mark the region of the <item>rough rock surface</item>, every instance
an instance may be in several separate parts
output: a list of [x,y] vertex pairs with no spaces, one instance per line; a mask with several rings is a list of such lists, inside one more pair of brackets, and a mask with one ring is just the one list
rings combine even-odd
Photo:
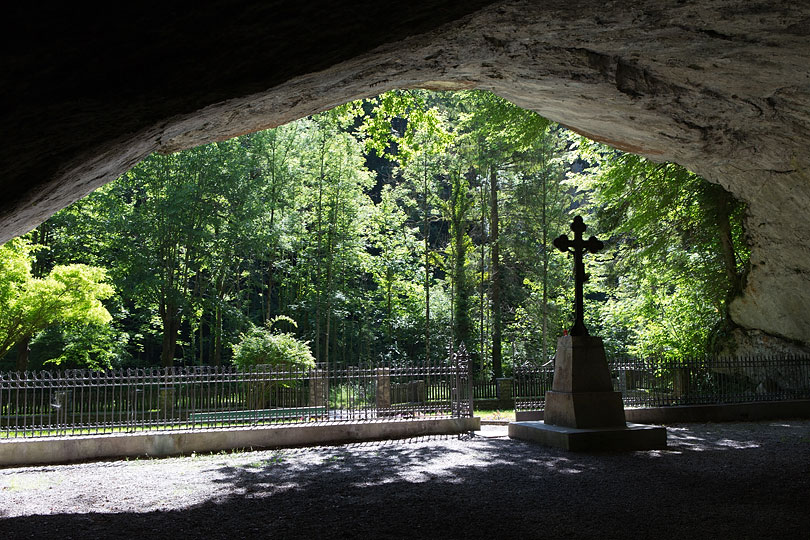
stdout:
[[11,14],[22,33],[2,65],[3,143],[0,147],[0,167],[6,196],[0,205],[0,241],[27,231],[58,209],[118,176],[152,151],[168,152],[280,124],[358,98],[395,88],[419,87],[437,89],[486,88],[596,140],[659,160],[673,160],[718,183],[749,205],[746,221],[752,264],[744,294],[731,305],[732,318],[743,327],[810,344],[810,152],[810,4],[736,0],[678,1],[550,1],[456,2],[435,0],[404,6],[391,2],[271,3],[261,7],[196,8],[190,12],[155,13],[141,6],[110,21],[98,13],[71,27],[62,20],[68,13]]

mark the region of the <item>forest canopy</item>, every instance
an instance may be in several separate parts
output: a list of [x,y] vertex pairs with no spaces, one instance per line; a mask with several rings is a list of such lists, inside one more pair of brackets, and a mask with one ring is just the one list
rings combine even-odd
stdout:
[[[6,337],[0,368],[93,367],[211,365],[256,363],[292,355],[303,365],[319,362],[346,366],[383,360],[398,364],[446,357],[448,349],[463,343],[473,355],[479,377],[504,376],[516,365],[548,363],[558,338],[572,323],[571,261],[550,244],[578,214],[606,244],[606,251],[587,259],[586,322],[592,334],[605,337],[608,354],[679,358],[711,353],[731,327],[727,304],[742,289],[748,255],[742,225],[743,206],[727,192],[677,165],[655,163],[586,140],[556,124],[486,92],[395,91],[265,131],[168,155],[152,155],[118,179],[58,213],[24,238],[4,245],[0,282],[0,320],[6,324],[49,299],[47,289],[72,278],[73,314],[48,308],[47,321]],[[284,331],[270,329],[274,321],[286,321]]]

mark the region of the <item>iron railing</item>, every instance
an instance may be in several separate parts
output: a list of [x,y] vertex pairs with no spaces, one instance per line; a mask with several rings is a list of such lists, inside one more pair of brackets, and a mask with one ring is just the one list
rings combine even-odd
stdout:
[[478,400],[487,399],[498,399],[498,390],[496,381],[492,379],[473,379],[473,389],[474,399]]
[[[614,389],[621,392],[625,407],[655,407],[679,405],[719,404],[758,401],[779,401],[795,399],[810,399],[810,356],[777,356],[725,357],[678,360],[621,358],[608,362]],[[515,410],[544,410],[545,392],[551,389],[554,368],[534,368],[515,369]]]
[[385,365],[345,367],[338,369],[321,365],[311,370],[288,366],[263,366],[244,371],[229,367],[157,368],[117,370],[102,372],[79,370],[0,373],[0,438],[88,435],[159,430],[200,430],[316,422],[364,421],[471,416],[469,361],[454,357],[449,361],[401,367]]
[[514,378],[514,383],[513,388],[515,399],[515,410],[544,410],[545,396],[547,391],[551,390],[553,380],[554,370],[553,365],[545,366],[526,366],[516,367],[513,374]]

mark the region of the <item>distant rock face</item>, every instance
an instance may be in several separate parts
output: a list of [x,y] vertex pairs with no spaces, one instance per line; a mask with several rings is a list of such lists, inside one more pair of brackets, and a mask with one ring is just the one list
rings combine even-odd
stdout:
[[[93,62],[48,66],[61,57],[37,58],[37,49],[12,61],[4,73],[14,84],[0,86],[16,108],[3,116],[6,144],[0,145],[2,179],[8,195],[0,208],[0,240],[32,228],[60,208],[121,174],[152,151],[170,152],[277,125],[359,98],[396,88],[489,89],[593,139],[654,159],[675,161],[721,185],[749,205],[745,223],[751,250],[751,267],[744,294],[731,305],[732,319],[744,328],[810,344],[810,4],[733,0],[677,1],[545,1],[514,0],[501,2],[425,2],[411,13],[392,3],[370,2],[367,10],[358,12],[356,2],[331,2],[329,11],[278,16],[275,12],[195,14],[197,33],[169,27],[179,21],[168,16],[139,41],[136,35],[107,32],[112,41],[122,34],[140,46],[103,49],[104,43],[71,46],[67,60],[102,55]],[[213,39],[203,23],[218,25],[234,39],[203,47]],[[38,71],[26,72],[26,62],[44,61]],[[116,71],[103,69],[121,54]],[[295,42],[294,50],[278,44]],[[53,81],[60,72],[71,76]],[[98,80],[99,69],[109,80]]]

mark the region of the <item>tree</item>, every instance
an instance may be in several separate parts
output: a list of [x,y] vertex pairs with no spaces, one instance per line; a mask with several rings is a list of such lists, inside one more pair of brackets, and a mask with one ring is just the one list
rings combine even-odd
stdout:
[[585,153],[595,166],[595,173],[584,178],[592,194],[599,226],[612,237],[613,257],[606,266],[605,277],[610,298],[603,319],[607,328],[616,325],[631,328],[631,337],[627,352],[670,357],[698,356],[711,351],[713,337],[722,336],[733,324],[728,314],[728,304],[741,291],[748,257],[742,224],[743,206],[726,191],[681,167],[672,163],[657,164],[635,155],[621,153],[592,144]]
[[22,239],[15,239],[0,247],[0,358],[6,355],[14,346],[18,345],[17,370],[25,370],[28,366],[28,347],[32,337],[49,326],[60,323],[105,325],[110,322],[111,316],[100,301],[113,295],[113,289],[106,281],[106,272],[100,268],[79,264],[56,266],[45,278],[32,278],[31,273],[30,245]]
[[469,214],[474,202],[469,192],[469,187],[467,179],[459,173],[451,173],[451,191],[450,196],[443,206],[445,214],[450,223],[451,241],[449,249],[452,260],[453,306],[453,320],[454,342],[457,347],[463,343],[468,350],[472,349],[471,326],[469,307],[469,301],[471,294],[467,272],[467,253],[471,242],[467,232]]
[[502,352],[504,307],[504,268],[502,262],[502,249],[500,209],[501,177],[506,170],[519,164],[524,160],[524,154],[545,136],[549,123],[546,119],[530,111],[525,110],[489,92],[469,91],[458,94],[458,106],[462,112],[460,116],[459,129],[463,134],[459,143],[467,146],[473,168],[481,178],[482,192],[486,177],[489,187],[489,241],[490,248],[489,291],[492,315],[491,360],[494,378],[503,377],[503,365]]
[[[231,361],[228,345],[281,314],[295,319],[298,339],[311,342],[317,360],[346,364],[384,357],[404,363],[420,357],[435,358],[449,341],[464,343],[473,355],[480,355],[482,372],[499,376],[516,363],[546,362],[570,315],[570,263],[549,245],[552,238],[567,230],[571,212],[585,213],[595,235],[611,236],[607,252],[589,259],[588,324],[605,336],[609,351],[693,350],[722,329],[729,301],[742,286],[746,256],[738,204],[722,190],[672,166],[654,164],[601,147],[576,146],[577,138],[562,128],[487,92],[437,93],[410,90],[394,92],[270,130],[166,156],[153,155],[123,177],[59,213],[33,233],[39,247],[30,274],[43,280],[55,266],[82,263],[105,268],[118,294],[109,307],[115,324],[92,329],[71,324],[52,325],[33,342],[32,362],[46,346],[47,358],[69,363],[105,362],[102,343],[110,350],[126,349],[134,365],[182,362],[218,364]],[[571,170],[590,164],[588,175],[571,175]]]

